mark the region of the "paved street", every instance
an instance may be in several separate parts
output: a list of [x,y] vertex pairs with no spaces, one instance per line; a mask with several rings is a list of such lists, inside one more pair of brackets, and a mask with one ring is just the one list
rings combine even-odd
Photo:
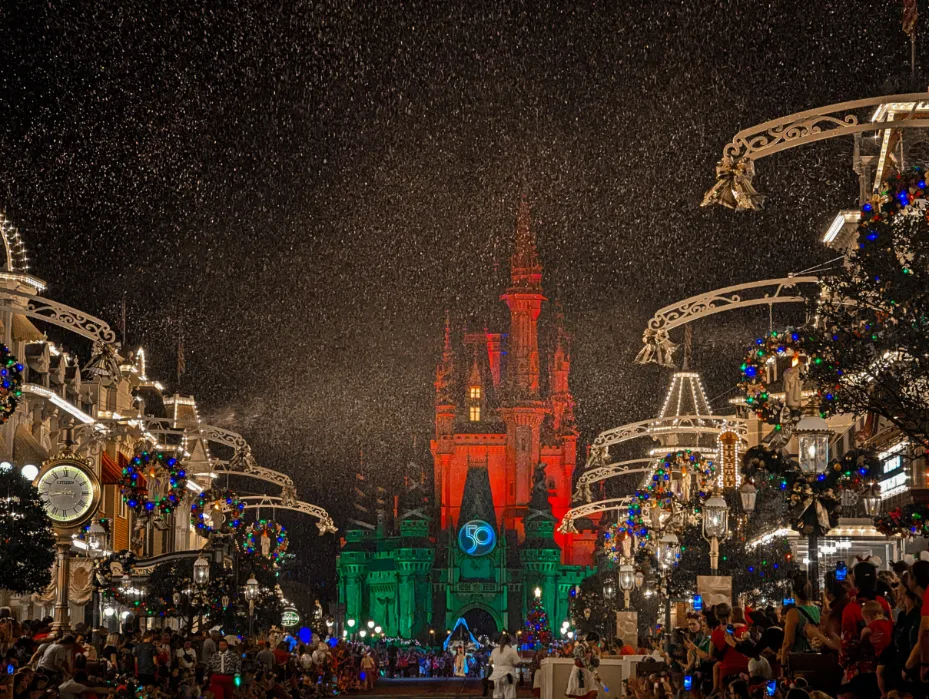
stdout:
[[[468,697],[481,696],[483,689],[481,679],[438,678],[389,679],[379,679],[374,692],[362,696],[377,697],[383,696],[398,699],[409,696],[452,697]],[[532,696],[531,688],[528,684],[518,688],[518,696],[527,697]]]

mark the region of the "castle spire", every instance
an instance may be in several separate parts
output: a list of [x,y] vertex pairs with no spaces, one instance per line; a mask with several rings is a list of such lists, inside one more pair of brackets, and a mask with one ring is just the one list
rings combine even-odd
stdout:
[[437,364],[435,385],[436,391],[436,404],[453,404],[452,393],[452,380],[454,369],[454,352],[452,347],[450,321],[448,312],[446,312],[444,342],[442,357],[441,363]]
[[511,287],[525,292],[541,294],[542,267],[538,256],[534,234],[531,227],[531,219],[527,196],[523,194],[521,198],[517,218],[515,238],[515,249],[511,259]]
[[502,297],[510,309],[511,318],[509,340],[509,351],[510,363],[507,369],[508,388],[513,396],[519,399],[536,399],[539,391],[539,359],[537,321],[544,298],[541,285],[542,271],[530,223],[529,207],[527,199],[524,195],[521,199],[517,216],[515,238],[515,249],[511,259],[511,284]]

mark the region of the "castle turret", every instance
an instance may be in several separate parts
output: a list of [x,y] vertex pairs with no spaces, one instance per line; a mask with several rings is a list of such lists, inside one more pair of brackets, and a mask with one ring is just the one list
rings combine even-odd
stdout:
[[499,412],[507,427],[507,462],[512,465],[506,474],[504,520],[506,528],[521,531],[522,520],[528,503],[532,468],[541,458],[540,428],[547,412],[547,406],[539,400],[539,357],[537,321],[545,298],[542,293],[542,271],[531,226],[527,199],[523,195],[517,218],[515,238],[515,250],[511,258],[511,285],[501,297],[509,307],[511,319],[506,372],[505,401]]

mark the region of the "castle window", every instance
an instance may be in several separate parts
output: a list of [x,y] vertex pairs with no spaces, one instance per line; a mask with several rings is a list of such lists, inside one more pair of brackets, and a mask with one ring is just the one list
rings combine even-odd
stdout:
[[469,420],[473,422],[480,421],[480,414],[481,410],[480,406],[470,406],[469,411]]
[[479,385],[470,387],[469,397],[472,399],[481,399],[481,388]]

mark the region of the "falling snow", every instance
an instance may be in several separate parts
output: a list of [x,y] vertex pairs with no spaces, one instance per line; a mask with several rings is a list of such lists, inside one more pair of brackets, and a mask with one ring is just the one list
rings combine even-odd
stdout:
[[[150,349],[150,374],[172,382],[177,338],[183,327],[188,369],[180,390],[196,395],[204,417],[245,433],[263,464],[292,473],[304,498],[328,507],[342,523],[360,450],[374,480],[393,485],[417,438],[421,456],[431,431],[432,383],[447,308],[457,328],[501,324],[501,303],[519,191],[529,194],[549,298],[561,300],[575,336],[572,379],[584,441],[607,427],[655,414],[667,373],[632,364],[646,320],[657,308],[703,290],[797,271],[827,258],[818,240],[836,210],[855,202],[850,141],[837,140],[780,154],[759,164],[756,185],[769,196],[766,211],[744,215],[698,208],[723,145],[742,127],[811,107],[898,91],[910,51],[895,3],[853,2],[461,2],[323,2],[147,3],[125,0],[95,3],[11,2],[6,4],[0,78],[0,205],[24,233],[37,275],[49,281],[51,296],[118,323],[121,300],[128,300],[128,343]],[[733,359],[748,333],[767,324],[766,311],[702,322],[696,328],[696,358],[719,410],[733,383]]]

